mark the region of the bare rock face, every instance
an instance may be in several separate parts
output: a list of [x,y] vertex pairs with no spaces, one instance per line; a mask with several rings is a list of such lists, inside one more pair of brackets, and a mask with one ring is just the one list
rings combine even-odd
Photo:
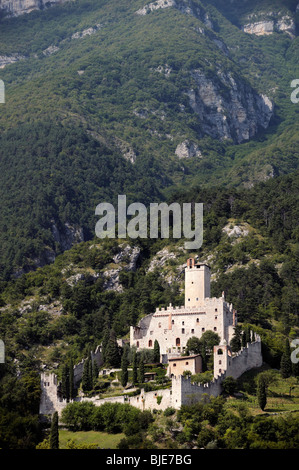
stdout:
[[23,56],[19,54],[13,54],[15,55],[7,56],[0,56],[0,69],[2,69],[11,64],[25,59],[25,56]]
[[213,25],[210,19],[208,14],[204,10],[204,9],[200,7],[191,0],[156,0],[155,2],[149,3],[142,8],[136,11],[136,14],[141,15],[145,15],[153,11],[161,9],[170,8],[174,8],[180,11],[185,14],[193,16],[201,20],[208,28],[213,29]]
[[273,113],[273,104],[268,97],[259,94],[243,81],[235,77],[229,72],[218,70],[215,78],[208,79],[202,70],[193,70],[191,73],[194,83],[194,88],[188,90],[189,103],[201,122],[202,133],[221,140],[231,140],[236,143],[240,143],[248,140],[254,136],[260,127],[266,129],[268,126]]
[[272,34],[275,32],[282,32],[286,33],[293,38],[295,38],[296,32],[296,27],[294,18],[290,15],[282,12],[270,12],[259,13],[260,20],[256,21],[255,18],[248,18],[250,21],[242,27],[243,31],[249,34],[262,35],[267,35]]
[[111,269],[105,270],[103,274],[104,278],[103,290],[110,290],[118,292],[123,292],[123,287],[120,281],[119,276],[121,271],[132,272],[136,270],[137,263],[140,253],[140,247],[133,247],[125,243],[119,246],[120,250],[113,258],[114,263],[118,265]]
[[56,243],[59,243],[60,247],[61,247],[62,251],[68,250],[75,244],[84,241],[84,236],[82,227],[73,227],[70,223],[66,222],[63,228],[63,230],[59,230],[53,220],[51,229],[53,236]]
[[8,16],[18,16],[23,14],[32,12],[34,10],[40,10],[59,4],[64,3],[70,0],[0,0],[0,10],[4,10]]
[[188,141],[190,140],[185,140],[185,141],[178,145],[176,149],[175,153],[181,160],[181,158],[202,157],[201,151],[200,150],[198,146],[193,142]]

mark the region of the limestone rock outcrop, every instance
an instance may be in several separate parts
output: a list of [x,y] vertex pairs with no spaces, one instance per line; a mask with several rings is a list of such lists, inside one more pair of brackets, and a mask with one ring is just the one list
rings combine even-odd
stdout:
[[198,158],[202,157],[202,155],[198,145],[191,141],[187,140],[185,140],[177,146],[175,153],[180,159],[183,158],[200,157]]
[[5,13],[9,16],[17,16],[21,15],[25,13],[29,13],[35,10],[40,10],[59,4],[64,3],[70,0],[0,0],[0,10],[4,10]]
[[[251,88],[249,84],[232,75],[232,73],[218,70],[214,78],[208,78],[202,70],[192,70],[191,75],[193,79],[194,87],[187,91],[190,105],[200,120],[202,133],[221,140],[231,140],[237,143],[249,140],[257,133],[259,128],[267,129],[273,113],[273,104],[267,96],[259,94]],[[222,92],[226,89],[226,93]]]
[[254,34],[259,36],[272,34],[275,32],[283,32],[294,38],[296,34],[296,28],[295,21],[293,17],[287,14],[278,13],[270,12],[266,12],[263,14],[258,15],[262,18],[257,21],[252,18],[253,21],[250,21],[242,27],[243,31],[249,34]]

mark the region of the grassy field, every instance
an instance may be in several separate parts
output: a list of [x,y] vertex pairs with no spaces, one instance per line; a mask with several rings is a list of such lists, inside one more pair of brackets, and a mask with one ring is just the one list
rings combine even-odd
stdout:
[[282,414],[288,412],[299,412],[299,382],[294,377],[286,378],[287,379],[282,378],[278,371],[273,371],[276,378],[276,380],[268,386],[267,397],[267,402],[264,412],[260,409],[256,395],[253,390],[255,378],[258,373],[269,369],[268,366],[264,366],[258,369],[254,369],[243,375],[239,383],[241,386],[240,388],[243,396],[239,398],[228,399],[227,407],[234,407],[236,403],[241,401],[245,402],[253,415],[266,413],[275,415],[276,414]]
[[69,449],[68,442],[70,440],[74,441],[76,445],[85,445],[96,444],[99,448],[106,449],[116,449],[118,444],[122,438],[126,436],[123,434],[110,434],[103,432],[90,431],[82,432],[84,431],[74,432],[66,430],[59,430],[59,449]]

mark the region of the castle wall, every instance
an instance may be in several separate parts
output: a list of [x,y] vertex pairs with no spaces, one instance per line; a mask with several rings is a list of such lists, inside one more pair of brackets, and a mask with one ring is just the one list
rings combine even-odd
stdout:
[[[221,375],[225,370],[227,376],[231,376],[236,379],[242,375],[243,373],[252,368],[260,367],[263,362],[261,348],[261,342],[260,337],[256,334],[256,341],[251,343],[247,343],[247,347],[241,349],[238,353],[234,354],[231,353],[230,348],[225,345],[220,345],[214,348],[214,377]],[[220,348],[223,352],[222,356],[218,354]]]
[[[77,386],[81,380],[83,375],[83,370],[86,359],[82,359],[82,361],[74,366],[74,382],[75,386]],[[91,352],[91,359],[96,362],[99,368],[103,365],[103,360],[102,355],[101,346],[97,346],[95,352]]]

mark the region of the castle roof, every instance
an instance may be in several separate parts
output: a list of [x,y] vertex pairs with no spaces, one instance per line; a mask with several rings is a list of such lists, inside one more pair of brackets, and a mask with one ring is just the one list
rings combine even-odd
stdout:
[[169,358],[168,360],[169,362],[173,361],[177,361],[176,362],[181,360],[192,359],[199,357],[200,357],[200,354],[195,354],[197,355],[186,356],[182,356],[174,358]]

